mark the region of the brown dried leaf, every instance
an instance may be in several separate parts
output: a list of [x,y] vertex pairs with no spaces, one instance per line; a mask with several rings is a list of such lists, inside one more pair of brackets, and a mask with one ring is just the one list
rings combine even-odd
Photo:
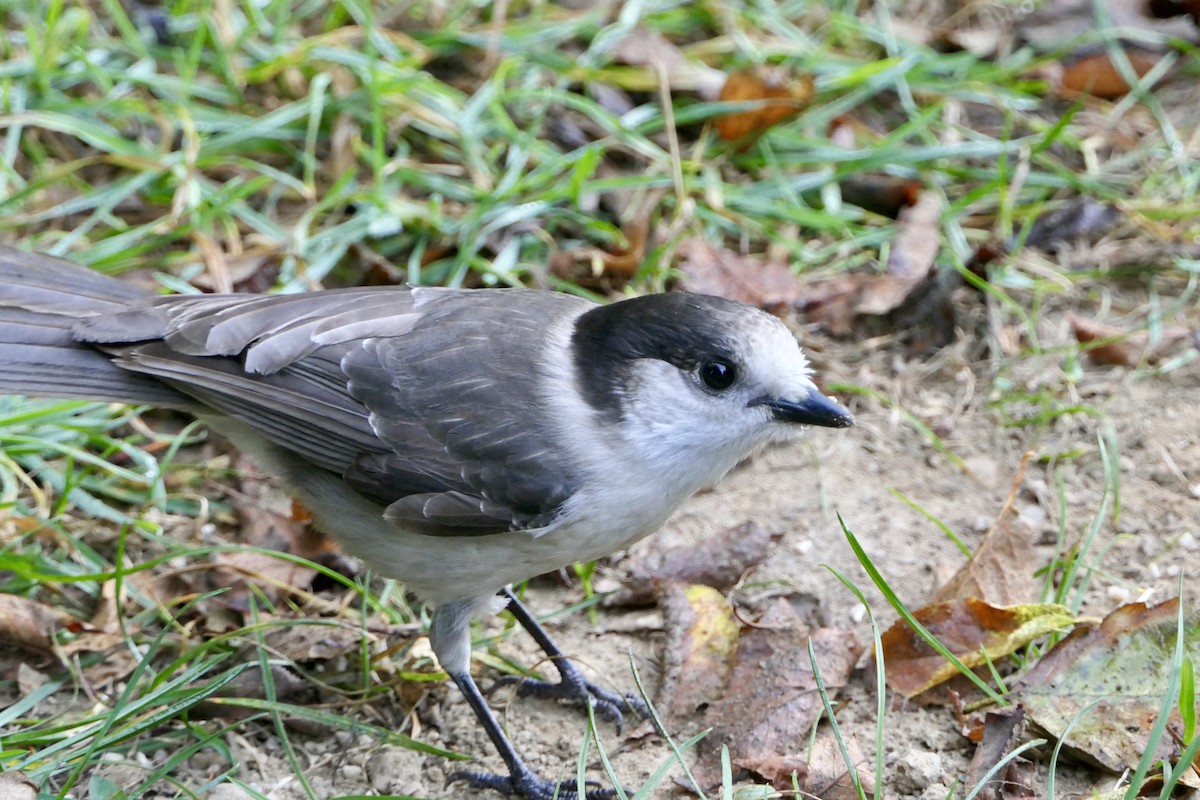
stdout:
[[675,721],[692,719],[720,698],[731,670],[739,639],[739,625],[728,602],[720,592],[707,586],[695,585],[685,587],[676,585],[665,594],[663,603],[667,638],[662,692],[667,720]]
[[[647,247],[650,242],[651,228],[656,216],[655,211],[668,191],[659,189],[648,191],[636,191],[614,190],[606,195],[612,212],[620,219],[626,243],[611,251],[590,247],[556,251],[551,256],[549,266],[551,274],[590,287],[620,285],[634,277],[644,261]],[[623,174],[611,169],[614,176]]]
[[955,313],[951,300],[952,291],[962,282],[954,272],[931,270],[939,242],[940,198],[927,192],[914,206],[905,208],[900,212],[888,266],[888,275],[858,274],[838,277],[809,289],[797,303],[809,319],[822,325],[832,334],[842,336],[855,333],[869,337],[899,331],[915,350],[922,351],[941,346],[953,340],[955,333]]
[[[244,544],[287,553],[316,561],[331,550],[330,540],[315,531],[308,523],[311,519],[311,512],[300,502],[288,497],[285,513],[272,510],[269,499],[255,494],[263,491],[265,487],[246,482],[247,494],[230,493],[229,500],[240,518],[239,541]],[[239,464],[239,469],[250,462],[243,460]]]
[[36,800],[38,796],[38,784],[23,773],[18,771],[0,771],[0,797],[4,800]]
[[780,70],[759,67],[730,73],[719,93],[719,100],[728,102],[764,101],[760,106],[743,111],[736,111],[718,118],[715,123],[719,135],[728,142],[750,136],[757,137],[770,127],[788,119],[801,111],[814,94],[812,77],[804,76],[791,80],[788,75]]
[[[832,731],[823,730],[818,736],[808,763],[808,773],[801,787],[808,796],[818,797],[822,800],[856,800],[859,796],[851,779],[840,747]],[[846,748],[860,783],[867,796],[875,796],[874,772],[871,763],[862,751],[857,739],[851,735],[845,739]],[[791,786],[775,783],[776,788],[785,791]]]
[[1101,364],[1129,367],[1136,367],[1142,360],[1145,354],[1148,337],[1144,331],[1128,333],[1121,328],[1082,318],[1072,314],[1069,319],[1075,339],[1082,344],[1097,342],[1103,342],[1087,349],[1087,353],[1090,359]]
[[907,208],[916,205],[921,198],[921,185],[919,181],[886,175],[856,174],[845,177],[839,186],[843,201],[880,215],[895,219]]
[[[1171,14],[1160,14],[1163,4],[1138,0],[1104,0],[1105,13],[1114,29],[1120,29],[1124,37],[1119,44],[1138,78],[1145,75],[1160,61],[1167,50],[1167,42],[1173,38],[1196,42],[1200,36],[1194,24],[1184,19],[1157,19]],[[1044,52],[1059,51],[1071,41],[1090,41],[1097,24],[1093,0],[1050,0],[1041,4],[1031,13],[1020,17],[1017,26],[1018,37]],[[1111,62],[1106,43],[1083,45],[1065,58],[1052,77],[1063,96],[1073,99],[1082,93],[1112,99],[1123,95],[1130,89],[1124,78]]]
[[[970,766],[966,785],[974,787],[980,786],[986,774],[1010,753],[1020,740],[1025,727],[1025,713],[1021,708],[1012,707],[1001,711],[986,713],[984,721],[982,739],[977,747]],[[984,800],[999,800],[1010,795],[1002,788],[1008,783],[1005,769],[980,789],[977,796]],[[1010,762],[1009,769],[1014,766]]]
[[[1180,601],[1176,598],[1151,607],[1139,602],[1118,608],[1097,625],[1082,624],[1038,662],[1021,681],[1016,697],[1033,722],[1056,739],[1071,725],[1066,749],[1077,757],[1116,773],[1136,767],[1147,747],[1149,733],[1156,720],[1169,681]],[[1181,754],[1182,724],[1177,708],[1173,710],[1154,758],[1172,762]],[[1194,663],[1200,662],[1200,611],[1185,616],[1185,649]]]
[[16,686],[21,697],[27,697],[50,680],[49,676],[23,661],[17,665]]
[[660,74],[665,77],[672,92],[696,92],[709,99],[716,95],[725,78],[723,73],[687,56],[672,42],[656,31],[638,26],[610,47],[609,52],[614,61],[634,66],[654,67],[654,72],[638,87],[627,87],[649,90],[658,86]]
[[942,209],[941,196],[933,192],[924,192],[915,204],[902,208],[898,214],[896,232],[892,242],[887,265],[888,274],[909,280],[914,283],[923,279],[932,267],[940,246],[940,217]]
[[799,298],[800,288],[795,276],[787,264],[776,262],[763,263],[722,248],[715,248],[698,236],[681,241],[677,249],[678,269],[682,275],[679,287],[690,292],[719,296],[769,310],[789,306]]
[[932,603],[944,603],[967,598],[982,600],[994,606],[1012,606],[1034,599],[1033,571],[1036,567],[1032,531],[1015,516],[1013,506],[1023,481],[1026,469],[1033,453],[1028,451],[1023,458],[1007,499],[997,518],[979,546],[959,571],[933,594]]
[[646,605],[652,602],[671,585],[700,584],[722,590],[730,588],[738,583],[746,572],[762,562],[781,538],[781,534],[770,534],[757,522],[749,521],[694,544],[662,550],[648,549],[628,563],[628,574],[619,590],[605,600],[605,605],[613,606]]
[[[292,624],[271,629],[264,637],[265,644],[275,653],[292,661],[302,662],[331,660],[358,650],[362,642],[363,632],[361,628],[335,623],[310,624]],[[260,615],[258,623],[264,622],[264,615]]]
[[1174,327],[1163,330],[1157,342],[1151,347],[1149,332],[1144,330],[1129,331],[1092,320],[1083,319],[1072,314],[1069,319],[1076,340],[1082,344],[1100,343],[1086,349],[1087,354],[1095,363],[1133,368],[1144,362],[1153,364],[1161,360],[1171,348],[1182,341],[1195,341],[1200,345],[1196,334],[1183,328]]
[[[189,569],[157,573],[150,570],[143,570],[133,573],[126,578],[127,584],[131,585],[145,598],[164,607],[171,607],[179,597],[201,590],[207,590],[208,586],[201,586],[203,580]],[[97,614],[92,621],[97,627],[107,630],[113,629],[117,622],[116,610],[109,612],[106,606],[104,616]],[[125,605],[132,605],[132,600],[127,597]]]
[[77,628],[81,623],[65,611],[16,595],[0,593],[0,643],[42,652],[49,652],[53,649],[56,635],[59,630]]
[[734,764],[762,763],[783,754],[803,752],[810,728],[823,709],[807,652],[810,638],[826,689],[832,697],[844,686],[863,648],[848,631],[826,628],[810,631],[788,602],[781,598],[769,607],[757,626],[741,633],[734,668],[723,698],[709,707],[705,722],[714,729],[699,745],[701,762],[694,773],[703,785],[720,780],[719,757],[721,746],[728,745]]
[[[914,617],[967,667],[974,668],[1002,658],[1041,636],[1071,626],[1076,619],[1068,610],[1055,604],[1029,604],[1000,608],[973,598],[927,606],[914,612]],[[911,698],[958,675],[958,670],[901,619],[882,635],[883,660],[887,665],[887,683],[895,690]]]
[[228,589],[218,598],[225,606],[240,609],[248,607],[251,581],[255,587],[254,592],[263,596],[274,602],[296,589],[306,589],[311,586],[317,570],[285,559],[279,556],[255,552],[217,553],[213,559],[217,567],[212,572],[213,586]]
[[[1058,94],[1067,99],[1074,99],[1084,94],[1106,99],[1114,99],[1124,96],[1131,88],[1106,51],[1077,53],[1069,62],[1064,62],[1057,82]],[[1164,52],[1156,52],[1127,43],[1123,43],[1123,49],[1137,77],[1141,78],[1151,71],[1164,56]]]
[[69,641],[62,644],[62,652],[68,655],[75,655],[81,653],[97,653],[109,651],[126,642],[127,634],[116,629],[111,630],[84,630]]
[[[744,758],[733,762],[735,766],[743,768],[769,781],[775,789],[786,793],[798,783],[802,796],[833,800],[855,800],[859,796],[848,771],[842,751],[831,731],[823,730],[814,743],[811,753],[801,752],[755,758]],[[869,795],[874,792],[874,774],[855,737],[848,737],[844,742],[864,791]]]
[[934,603],[973,597],[999,607],[1016,605],[1033,599],[1035,583],[1033,573],[1035,568],[1034,537],[1028,525],[1006,508],[1004,514],[997,519],[969,560],[949,581],[935,592]]
[[1047,252],[1053,252],[1063,245],[1081,240],[1094,243],[1111,233],[1112,229],[1125,217],[1114,204],[1099,202],[1087,196],[1079,196],[1062,206],[1040,214],[1033,224],[1024,242],[1025,246],[1038,248]]
[[108,648],[102,647],[107,641],[99,638],[79,648],[106,653],[104,658],[84,668],[84,672],[90,685],[97,686],[113,686],[129,677],[140,664],[139,656],[116,637],[117,641],[107,640]]
[[[1042,51],[1060,51],[1066,43],[1093,34],[1097,25],[1093,0],[1049,0],[1038,5],[1033,12],[1019,17],[1017,27],[1020,37]],[[1105,9],[1113,28],[1129,31],[1143,41],[1164,40],[1172,37],[1194,42],[1200,39],[1200,31],[1187,19],[1154,19],[1145,0],[1104,0]]]
[[[258,669],[247,669],[220,689],[220,694],[196,705],[188,714],[198,718],[242,719],[260,712],[256,709],[235,703],[224,702],[225,698],[261,698],[268,694],[262,671]],[[270,695],[277,700],[283,700],[299,693],[310,685],[305,679],[297,675],[289,668],[280,664],[271,664],[270,669],[271,690]],[[287,724],[305,726],[314,723],[301,719],[289,719]]]

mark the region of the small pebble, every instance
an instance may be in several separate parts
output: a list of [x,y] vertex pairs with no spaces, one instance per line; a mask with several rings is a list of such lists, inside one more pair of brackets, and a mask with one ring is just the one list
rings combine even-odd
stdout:
[[1131,592],[1124,587],[1118,586],[1110,586],[1106,591],[1108,598],[1114,602],[1123,605],[1129,602]]
[[850,613],[851,620],[855,623],[862,622],[868,612],[866,606],[861,603],[857,603],[851,608]]
[[1147,567],[1147,571],[1152,579],[1158,579],[1162,577],[1162,571],[1157,563],[1151,562]]
[[812,540],[808,539],[804,539],[795,543],[794,548],[797,553],[801,555],[807,555],[812,551],[814,544]]
[[1196,536],[1190,532],[1186,532],[1179,538],[1179,543],[1183,548],[1189,552],[1194,552],[1198,549],[1200,549],[1200,542],[1198,542]]
[[253,796],[241,787],[231,783],[223,783],[210,790],[207,795],[212,800],[251,800]]
[[1045,510],[1039,505],[1032,505],[1026,507],[1021,510],[1019,515],[1022,520],[1031,527],[1036,527],[1041,523],[1045,521],[1047,517]]

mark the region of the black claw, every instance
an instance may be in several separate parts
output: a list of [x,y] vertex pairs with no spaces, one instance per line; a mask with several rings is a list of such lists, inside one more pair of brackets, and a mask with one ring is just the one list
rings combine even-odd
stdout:
[[650,711],[647,705],[639,696],[619,694],[587,681],[582,681],[578,684],[566,681],[552,682],[513,676],[503,676],[497,679],[495,686],[517,685],[517,696],[522,697],[531,697],[557,699],[585,709],[590,700],[593,704],[594,712],[596,716],[615,725],[619,735],[623,729],[624,715],[623,709],[628,709],[641,719],[650,719]]
[[[529,775],[518,778],[493,774],[464,771],[456,771],[447,778],[445,785],[462,782],[474,789],[495,791],[507,797],[518,796],[527,800],[581,800],[577,783],[564,781],[556,782],[542,779]],[[582,800],[612,800],[617,796],[615,789],[597,788],[586,788]],[[585,787],[599,787],[596,783],[590,781],[585,783]]]

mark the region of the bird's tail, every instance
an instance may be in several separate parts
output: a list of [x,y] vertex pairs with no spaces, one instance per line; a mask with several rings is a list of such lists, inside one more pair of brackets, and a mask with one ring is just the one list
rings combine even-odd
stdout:
[[117,367],[110,354],[75,340],[71,327],[81,319],[120,312],[148,295],[121,281],[67,261],[0,246],[0,395],[9,394],[174,406],[181,404],[182,396],[172,388],[152,378]]

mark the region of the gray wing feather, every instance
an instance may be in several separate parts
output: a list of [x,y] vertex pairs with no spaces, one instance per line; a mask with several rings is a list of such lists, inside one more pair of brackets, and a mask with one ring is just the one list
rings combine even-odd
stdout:
[[[507,526],[533,528],[548,524],[575,490],[575,478],[541,413],[552,385],[541,372],[548,328],[565,323],[591,306],[578,298],[517,290],[493,290],[464,298],[462,294],[426,292],[416,300],[420,318],[403,337],[369,339],[348,352],[341,365],[350,379],[350,392],[370,410],[372,426],[403,463],[397,466],[392,455],[362,458],[347,478],[353,485],[366,476],[410,472],[486,503],[475,513],[494,518],[505,508]],[[434,523],[461,525],[459,506],[445,507],[405,500],[388,508],[391,518],[410,520],[420,517]]]
[[348,469],[363,452],[382,452],[385,448],[370,428],[365,410],[346,394],[344,376],[339,381],[332,373],[338,369],[336,363],[327,363],[323,372],[318,363],[307,363],[301,368],[289,368],[267,377],[246,374],[235,359],[179,355],[162,343],[149,343],[128,348],[118,356],[118,363],[133,371],[153,376],[220,413],[238,419],[259,430],[276,444],[323,468],[340,474]]
[[219,412],[251,425],[280,447],[341,476],[359,492],[386,505],[388,518],[435,535],[473,535],[548,525],[574,491],[574,477],[541,414],[549,384],[542,370],[546,332],[553,324],[566,324],[591,304],[569,296],[519,290],[468,291],[388,287],[266,297],[241,296],[155,297],[132,309],[76,322],[75,335],[113,352],[120,367],[155,378]]

